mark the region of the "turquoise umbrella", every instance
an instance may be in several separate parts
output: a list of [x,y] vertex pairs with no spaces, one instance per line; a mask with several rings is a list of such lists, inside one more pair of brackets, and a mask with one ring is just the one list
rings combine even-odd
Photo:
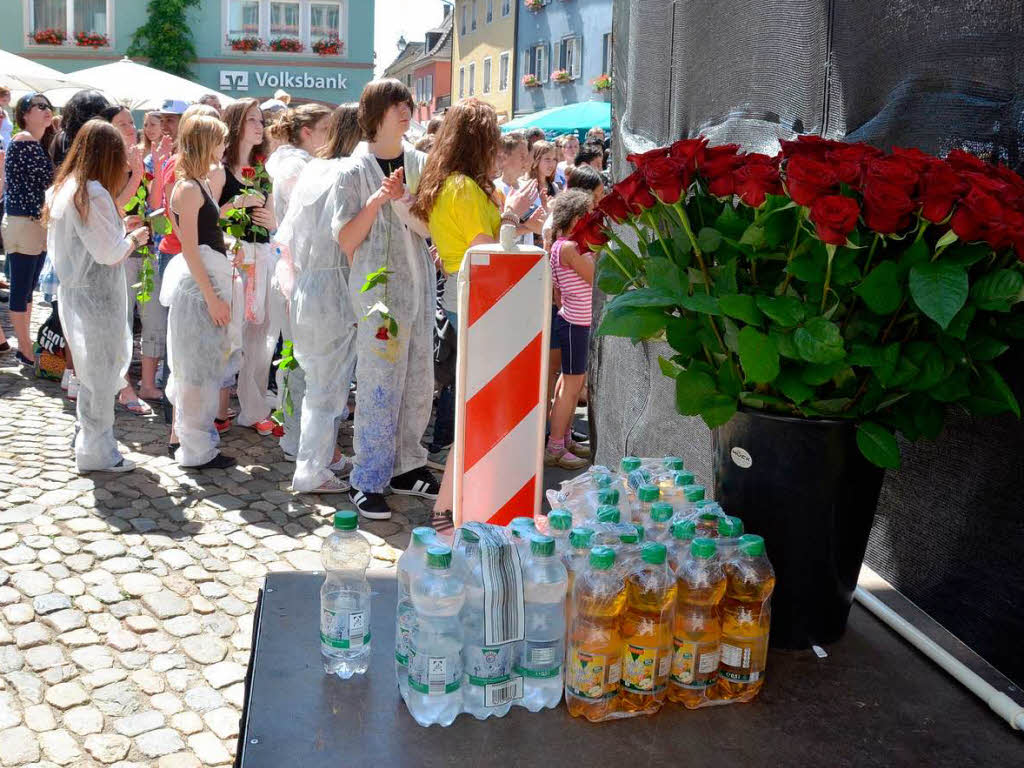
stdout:
[[550,135],[560,135],[571,131],[584,132],[595,126],[599,127],[607,132],[611,132],[611,106],[609,102],[588,101],[547,109],[519,117],[501,126],[503,132],[526,129],[532,127],[539,127]]

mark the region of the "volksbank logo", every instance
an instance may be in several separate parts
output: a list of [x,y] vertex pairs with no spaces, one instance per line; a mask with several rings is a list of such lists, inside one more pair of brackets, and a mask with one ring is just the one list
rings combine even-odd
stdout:
[[[259,72],[252,73],[258,87],[294,89],[298,88],[315,89],[347,90],[348,86],[347,82],[348,78],[340,75],[322,76],[313,75],[308,72],[294,73],[283,71],[277,73]],[[248,91],[250,87],[250,72],[221,70],[219,80],[221,89],[227,91]]]

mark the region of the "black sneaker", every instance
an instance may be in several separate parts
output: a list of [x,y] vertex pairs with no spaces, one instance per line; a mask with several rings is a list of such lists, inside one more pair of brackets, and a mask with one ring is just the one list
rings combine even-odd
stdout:
[[407,472],[392,478],[390,484],[391,492],[402,495],[416,496],[433,500],[437,498],[440,488],[440,484],[432,473],[424,466]]
[[367,493],[353,487],[349,492],[350,501],[355,505],[363,517],[374,520],[387,520],[391,518],[392,513],[386,502],[384,495],[380,493]]
[[201,465],[189,467],[182,467],[182,469],[189,470],[227,469],[235,466],[237,462],[235,458],[226,455],[219,452],[214,458]]
[[590,438],[589,434],[583,432],[574,428],[571,431],[571,436],[573,441],[577,443],[589,443]]

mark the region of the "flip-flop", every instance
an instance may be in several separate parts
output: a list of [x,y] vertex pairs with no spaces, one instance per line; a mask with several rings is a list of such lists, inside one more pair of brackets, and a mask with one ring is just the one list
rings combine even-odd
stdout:
[[119,405],[126,410],[135,415],[144,416],[152,415],[153,412],[151,408],[137,398],[126,403],[117,400]]
[[147,403],[162,403],[162,396],[154,397],[146,397],[140,394],[139,393],[138,399]]

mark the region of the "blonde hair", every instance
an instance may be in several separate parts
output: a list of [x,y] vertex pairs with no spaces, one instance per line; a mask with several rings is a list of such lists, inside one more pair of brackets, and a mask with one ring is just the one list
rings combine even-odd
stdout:
[[277,89],[274,94],[274,98],[281,101],[287,105],[290,104],[291,99],[291,95],[283,89]]
[[179,157],[175,171],[176,178],[180,180],[191,179],[198,180],[207,176],[211,165],[220,161],[215,155],[216,148],[227,141],[228,129],[219,119],[203,114],[195,114],[181,124],[178,135]]
[[207,104],[197,103],[189,106],[181,116],[181,124],[190,118],[200,115],[220,119],[220,113],[213,107]]
[[303,128],[313,129],[320,121],[329,118],[332,114],[332,109],[322,104],[310,103],[298,107],[281,110],[277,118],[269,128],[271,137],[281,142],[299,146],[302,139],[301,132]]

